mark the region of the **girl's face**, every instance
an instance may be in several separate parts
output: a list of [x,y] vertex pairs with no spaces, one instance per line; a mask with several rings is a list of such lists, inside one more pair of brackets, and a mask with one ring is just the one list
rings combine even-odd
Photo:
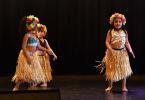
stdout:
[[45,36],[44,32],[40,32],[42,31],[38,32],[37,33],[38,38],[43,38]]
[[114,26],[116,29],[120,29],[122,26],[122,20],[119,18],[115,18],[114,22]]

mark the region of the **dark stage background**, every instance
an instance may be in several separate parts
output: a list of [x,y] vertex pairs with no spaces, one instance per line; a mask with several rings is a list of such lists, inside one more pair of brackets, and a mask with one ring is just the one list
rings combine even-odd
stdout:
[[53,71],[53,74],[99,74],[99,71],[94,68],[95,60],[100,60],[104,57],[106,47],[105,46],[105,41],[106,33],[109,28],[108,20],[112,13],[117,12],[123,13],[126,16],[127,20],[126,28],[129,34],[129,39],[137,59],[133,59],[131,55],[130,56],[131,65],[133,70],[135,74],[145,74],[145,44],[143,43],[145,39],[144,37],[145,31],[144,25],[145,21],[145,12],[144,14],[145,6],[145,0],[0,0],[0,54],[1,52],[0,61],[0,76],[12,76],[14,73],[18,54],[21,48],[21,43],[19,38],[20,34],[18,31],[19,27],[19,23],[22,17],[26,15],[34,14],[34,15],[39,17],[41,23],[46,24],[48,29],[48,33],[46,37],[51,47],[58,56],[58,60],[54,62],[51,62]]

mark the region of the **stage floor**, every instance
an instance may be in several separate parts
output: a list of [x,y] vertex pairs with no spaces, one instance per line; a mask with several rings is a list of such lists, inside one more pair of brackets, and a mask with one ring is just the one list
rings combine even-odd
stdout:
[[[129,90],[128,92],[122,92],[121,89],[121,81],[116,83],[114,83],[113,91],[109,93],[108,93],[104,91],[107,86],[107,82],[105,80],[104,76],[96,75],[58,75],[53,77],[53,81],[49,83],[49,84],[48,88],[42,88],[38,87],[33,89],[37,91],[44,90],[53,90],[58,89],[60,90],[61,100],[145,100],[145,75],[133,75],[127,79],[127,86]],[[0,93],[5,92],[9,92],[11,91],[14,84],[11,82],[10,78],[6,77],[1,77],[0,80]],[[25,86],[27,85],[25,84],[24,83],[21,87],[21,91],[27,91]]]

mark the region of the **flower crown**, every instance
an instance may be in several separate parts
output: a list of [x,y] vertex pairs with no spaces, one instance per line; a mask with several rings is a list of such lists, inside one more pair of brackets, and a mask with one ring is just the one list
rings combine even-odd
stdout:
[[26,17],[27,21],[27,23],[31,23],[32,21],[36,21],[34,22],[39,23],[39,19],[33,15],[30,15]]
[[35,25],[39,23],[39,19],[33,15],[28,15],[30,16],[26,16],[26,26],[28,31],[34,30],[33,29],[37,26]]
[[113,13],[115,14],[111,15],[109,22],[112,26],[115,18],[120,18],[122,20],[122,24],[125,25],[126,23],[126,19],[124,15],[119,13]]
[[47,33],[47,29],[45,25],[41,24],[37,24],[38,29],[43,32]]

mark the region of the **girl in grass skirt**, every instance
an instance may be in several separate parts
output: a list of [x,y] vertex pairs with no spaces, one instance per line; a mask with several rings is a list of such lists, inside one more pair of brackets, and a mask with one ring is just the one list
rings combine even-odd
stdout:
[[30,84],[30,87],[34,87],[35,85],[35,83],[40,83],[45,81],[45,76],[42,69],[38,59],[38,53],[36,51],[36,47],[39,47],[39,49],[43,50],[47,52],[48,52],[48,49],[41,47],[36,36],[37,34],[37,25],[39,21],[37,17],[35,17],[32,15],[28,16],[27,16],[22,19],[22,32],[26,33],[23,38],[22,46],[22,50],[20,52],[17,63],[15,75],[13,76],[12,81],[16,82],[15,83],[15,87],[14,85],[13,91],[15,91],[19,89],[20,84],[26,82]]
[[47,82],[50,82],[52,79],[52,74],[51,73],[52,71],[50,63],[50,57],[48,56],[52,55],[53,56],[53,60],[56,60],[57,58],[57,57],[53,51],[50,47],[47,40],[43,38],[45,37],[47,33],[47,29],[45,25],[39,24],[38,25],[38,31],[39,31],[37,35],[38,35],[38,39],[41,46],[48,49],[49,51],[49,53],[46,52],[41,50],[38,48],[37,50],[38,54],[38,58],[44,73],[45,77],[45,81],[43,82],[42,83],[40,86],[47,87]]
[[132,74],[132,70],[130,66],[129,57],[127,52],[127,48],[132,55],[134,59],[135,57],[135,56],[130,45],[128,38],[128,34],[126,30],[124,28],[125,22],[126,24],[126,20],[125,16],[119,13],[114,13],[110,18],[110,24],[111,24],[113,28],[110,29],[107,34],[106,41],[106,48],[107,46],[106,54],[103,60],[104,60],[106,68],[106,72],[105,73],[106,79],[108,82],[108,88],[105,89],[105,91],[111,91],[113,86],[113,82],[116,82],[122,80],[122,91],[128,91],[127,87],[126,86],[126,78],[130,76]]

